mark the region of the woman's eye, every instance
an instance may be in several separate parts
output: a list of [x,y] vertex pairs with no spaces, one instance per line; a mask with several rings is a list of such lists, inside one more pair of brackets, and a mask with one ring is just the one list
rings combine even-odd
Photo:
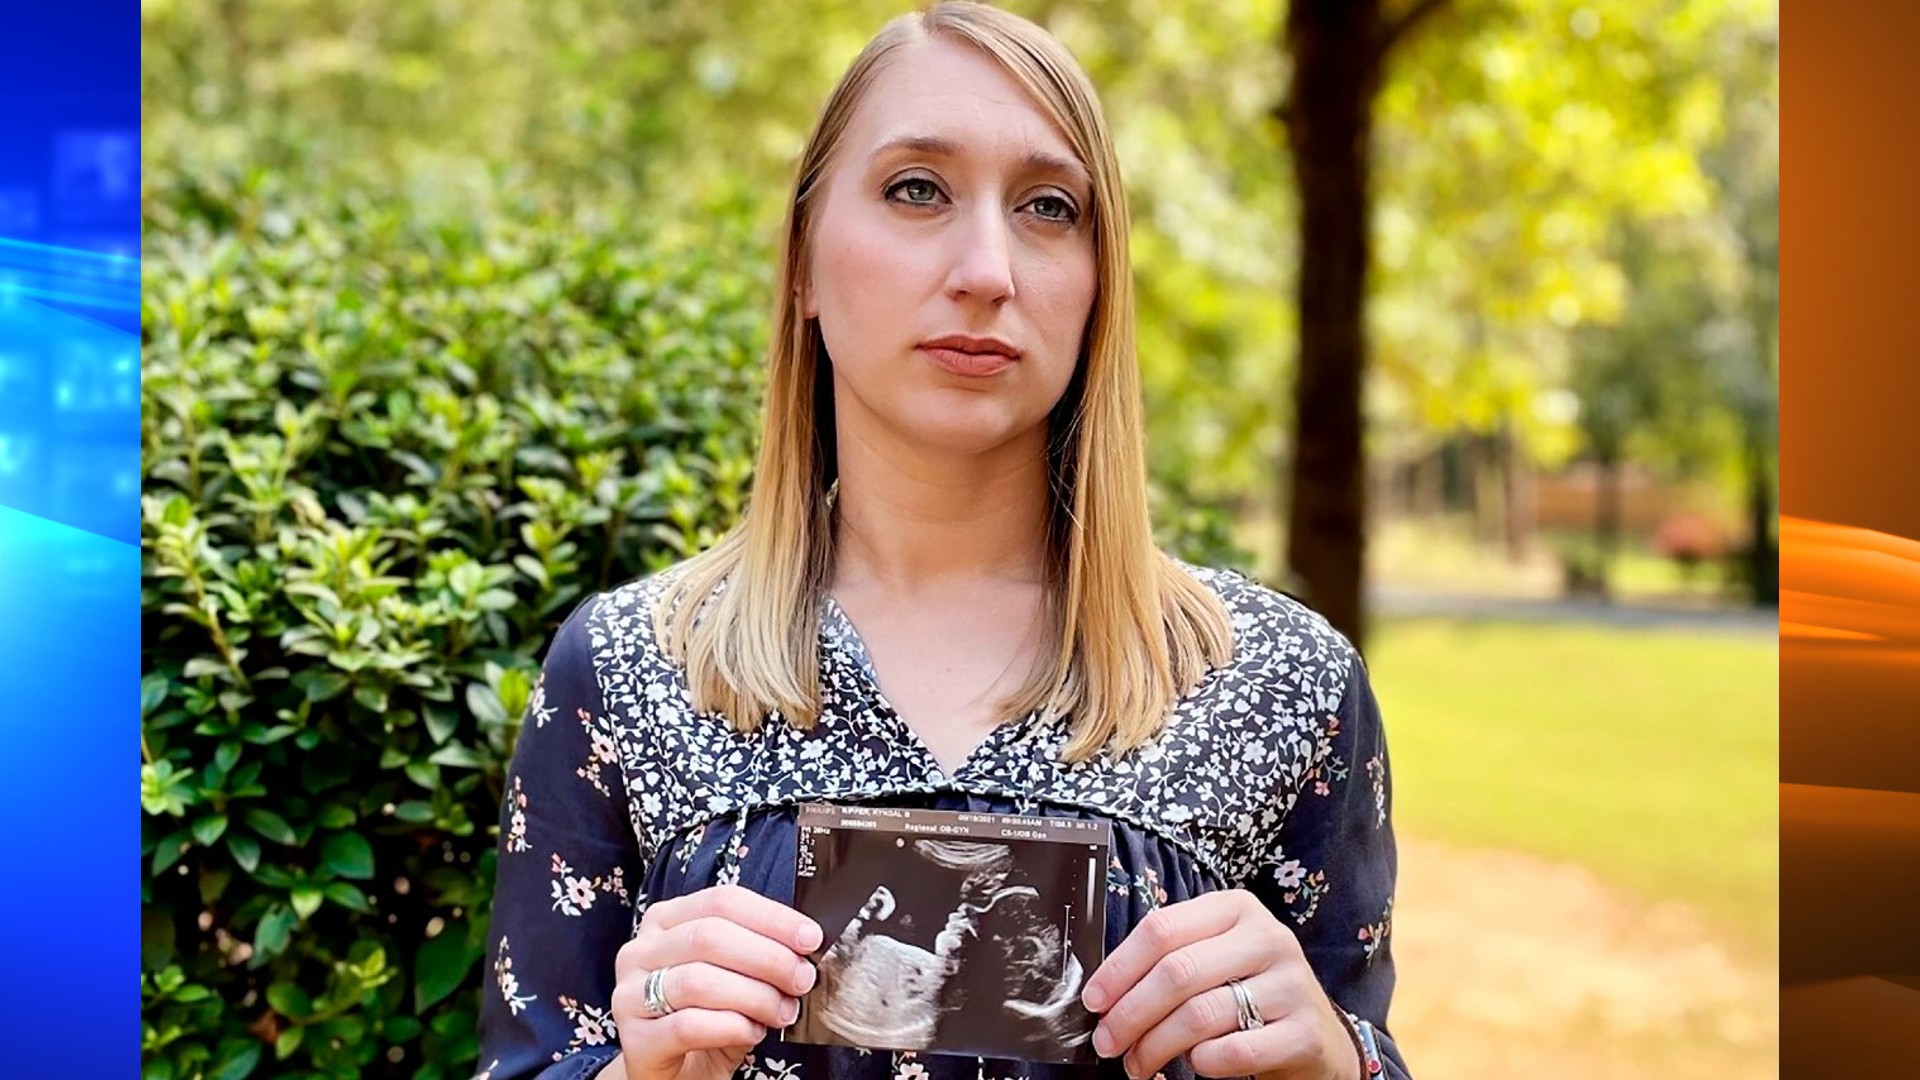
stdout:
[[897,183],[888,189],[889,198],[904,196],[904,201],[909,203],[927,205],[937,200],[940,194],[938,187],[931,181],[923,178],[908,178]]
[[1077,221],[1077,212],[1071,203],[1065,199],[1057,196],[1042,196],[1032,200],[1029,204],[1037,215],[1049,221],[1068,223]]

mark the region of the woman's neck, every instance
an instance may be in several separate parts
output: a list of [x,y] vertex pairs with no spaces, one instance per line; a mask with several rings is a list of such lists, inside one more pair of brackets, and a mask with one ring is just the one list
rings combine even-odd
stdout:
[[945,455],[928,451],[886,451],[843,433],[839,444],[834,586],[878,591],[903,599],[927,592],[991,582],[1037,584],[1044,580],[1049,493],[1043,437],[1033,446],[1010,444],[983,455]]

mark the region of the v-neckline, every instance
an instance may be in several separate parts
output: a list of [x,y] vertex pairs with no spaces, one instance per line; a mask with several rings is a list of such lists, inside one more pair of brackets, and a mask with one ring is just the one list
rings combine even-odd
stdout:
[[863,682],[876,712],[921,760],[924,768],[932,773],[936,779],[956,779],[974,769],[988,750],[1005,737],[1008,730],[1029,728],[1037,710],[1018,720],[1004,721],[994,726],[950,769],[942,763],[927,741],[898,710],[888,698],[878,679],[877,671],[864,638],[848,613],[830,593],[822,593],[823,607],[839,631],[842,643],[854,662],[853,667]]

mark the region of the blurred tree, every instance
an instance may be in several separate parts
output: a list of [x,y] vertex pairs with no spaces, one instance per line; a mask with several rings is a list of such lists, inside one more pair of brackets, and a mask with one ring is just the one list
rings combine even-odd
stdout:
[[[1778,11],[1764,0],[1509,0],[1463,6],[1410,43],[1389,73],[1378,107],[1377,252],[1369,329],[1381,377],[1368,386],[1370,411],[1405,457],[1468,433],[1513,441],[1515,453],[1482,455],[1484,461],[1553,468],[1583,449],[1588,430],[1642,391],[1593,388],[1605,401],[1584,402],[1573,389],[1576,342],[1591,350],[1591,328],[1615,324],[1638,302],[1661,302],[1657,289],[1636,288],[1622,262],[1622,230],[1652,231],[1682,264],[1671,272],[1693,295],[1693,308],[1660,317],[1675,340],[1649,343],[1648,364],[1704,364],[1747,386],[1744,397],[1680,371],[1663,375],[1657,432],[1640,423],[1618,453],[1720,478],[1734,445],[1726,440],[1735,401],[1750,400],[1755,453],[1762,460],[1777,441],[1767,406],[1773,380],[1689,338],[1720,322],[1753,274],[1739,267],[1750,238],[1768,229],[1764,202],[1738,227],[1727,218],[1734,201],[1712,158],[1734,127],[1775,124],[1778,97],[1770,80]],[[1778,171],[1769,146],[1743,157],[1758,186]],[[1521,495],[1508,467],[1486,490]],[[1521,516],[1509,502],[1498,517],[1509,526]]]

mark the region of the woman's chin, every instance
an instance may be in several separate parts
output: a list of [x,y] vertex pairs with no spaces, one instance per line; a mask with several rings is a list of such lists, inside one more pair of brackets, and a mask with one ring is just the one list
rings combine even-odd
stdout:
[[940,408],[915,412],[907,417],[897,426],[907,433],[914,444],[939,452],[966,455],[989,453],[1027,436],[1044,438],[1045,413],[1029,418],[1016,415],[995,403],[977,402],[957,404],[942,402]]

